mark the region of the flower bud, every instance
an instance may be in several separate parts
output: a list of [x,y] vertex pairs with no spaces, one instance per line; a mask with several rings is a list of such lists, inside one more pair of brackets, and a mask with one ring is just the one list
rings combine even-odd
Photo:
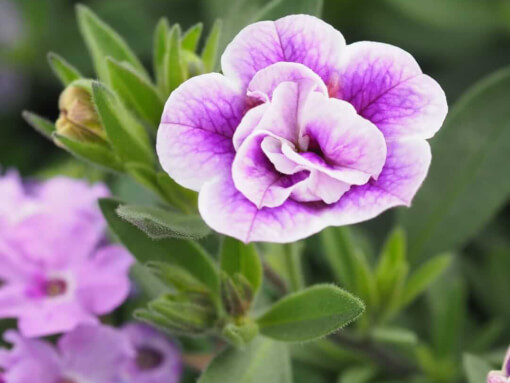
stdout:
[[61,94],[59,100],[59,106],[60,114],[56,124],[56,132],[61,135],[77,141],[92,142],[104,142],[106,138],[97,113],[93,105],[91,92],[82,84],[73,83],[66,88]]
[[252,340],[259,332],[259,328],[256,322],[246,318],[238,324],[230,323],[226,325],[223,329],[222,334],[230,343],[237,347],[242,348]]
[[227,313],[231,316],[235,318],[243,317],[249,311],[253,297],[253,290],[250,283],[246,279],[245,277],[238,273],[231,277],[225,274],[222,275],[221,294],[224,307]]

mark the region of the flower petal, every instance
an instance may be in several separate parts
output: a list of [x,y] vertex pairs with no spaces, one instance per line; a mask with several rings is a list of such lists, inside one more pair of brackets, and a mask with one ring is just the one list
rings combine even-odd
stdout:
[[308,177],[309,172],[305,171],[301,171],[291,175],[284,174],[277,171],[262,149],[262,143],[267,139],[276,139],[276,138],[268,136],[263,131],[252,135],[246,139],[239,149],[232,165],[232,175],[233,181],[237,189],[252,202],[259,207],[267,206],[272,207],[278,206],[285,202],[292,192],[296,185],[304,180]]
[[199,195],[199,208],[201,215],[207,224],[218,232],[238,239],[244,242],[263,241],[281,243],[291,242],[304,238],[321,230],[327,225],[323,218],[327,214],[328,206],[320,202],[302,203],[288,199],[283,205],[273,208],[267,207],[260,209],[240,193],[233,184],[232,180],[226,177],[219,177],[205,184]]
[[234,152],[232,141],[232,135],[239,124],[246,109],[246,97],[227,79],[221,75],[212,73],[195,77],[185,82],[172,93],[166,103],[158,133],[156,147],[160,162],[164,170],[177,182],[183,186],[198,191],[204,182],[219,173],[229,171]]
[[337,70],[341,54],[345,46],[345,40],[341,34],[331,26],[318,18],[307,15],[291,15],[275,21],[264,21],[252,24],[242,30],[227,47],[221,59],[223,73],[228,77],[237,80],[245,90],[256,72],[277,62],[294,62],[303,64],[319,75],[328,86],[337,79]]
[[286,62],[278,62],[258,71],[249,83],[247,91],[249,96],[255,97],[264,102],[271,101],[273,93],[277,86],[283,82],[298,82],[305,79],[311,81],[314,85],[313,90],[328,96],[328,89],[320,77],[310,69],[302,64]]
[[448,110],[445,94],[437,82],[428,76],[423,74],[418,64],[410,54],[401,49],[391,45],[373,42],[359,42],[347,46],[341,65],[339,90],[337,97],[350,102],[356,109],[358,113],[372,122],[382,131],[387,139],[398,137],[409,137],[430,138],[440,129]]
[[117,245],[112,245],[101,248],[92,258],[77,271],[77,286],[76,295],[81,304],[89,311],[99,315],[105,314],[110,312],[123,303],[129,294],[130,284],[128,276],[128,272],[130,267],[134,261],[130,254],[123,248]]
[[490,371],[487,378],[487,383],[507,383],[508,381],[507,377],[500,371]]
[[78,327],[71,332],[64,335],[58,342],[58,348],[62,356],[65,367],[70,372],[91,382],[112,382],[118,377],[117,375],[121,369],[134,354],[134,350],[128,339],[118,330],[114,328],[102,325],[96,326],[84,325]]

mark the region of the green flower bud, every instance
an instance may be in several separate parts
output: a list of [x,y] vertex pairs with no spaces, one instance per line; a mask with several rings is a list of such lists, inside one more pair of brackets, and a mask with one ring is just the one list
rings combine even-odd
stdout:
[[91,93],[86,87],[79,84],[73,83],[66,88],[61,94],[59,100],[59,105],[60,115],[56,122],[56,132],[61,135],[77,141],[92,142],[105,142],[106,136],[101,125],[98,115],[94,107]]
[[244,317],[250,309],[253,298],[253,290],[250,283],[243,275],[236,273],[232,278],[226,274],[222,274],[221,295],[223,304],[226,311],[229,315],[235,318]]
[[246,346],[251,340],[257,336],[259,332],[259,328],[256,322],[255,322],[247,318],[242,321],[236,324],[232,323],[227,324],[223,329],[222,334],[230,343],[237,347],[242,348]]

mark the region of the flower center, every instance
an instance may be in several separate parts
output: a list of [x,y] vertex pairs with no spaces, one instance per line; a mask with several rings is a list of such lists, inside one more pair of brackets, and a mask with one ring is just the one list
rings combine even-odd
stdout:
[[137,349],[136,362],[137,367],[141,370],[148,370],[153,369],[161,365],[163,361],[163,356],[161,352],[152,348],[146,347],[141,347]]
[[[50,297],[53,297],[62,295],[66,292],[67,288],[67,282],[64,280],[59,278],[55,278],[49,280],[45,282],[44,289],[46,295]],[[63,380],[62,383],[69,383],[67,382],[73,383],[70,381]]]

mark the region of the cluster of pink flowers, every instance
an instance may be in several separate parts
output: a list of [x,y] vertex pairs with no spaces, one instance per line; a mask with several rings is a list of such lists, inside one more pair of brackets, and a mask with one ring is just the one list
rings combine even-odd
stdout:
[[[16,172],[8,172],[0,181],[0,318],[14,318],[18,320],[18,331],[11,330],[5,333],[5,340],[13,345],[12,350],[0,350],[0,367],[3,372],[0,382],[13,383],[80,383],[84,382],[105,383],[174,383],[180,377],[180,361],[178,352],[174,345],[163,335],[142,325],[128,325],[120,330],[101,325],[98,316],[110,313],[125,301],[130,291],[129,270],[134,258],[121,246],[106,241],[106,225],[97,204],[97,199],[108,195],[108,189],[102,184],[90,185],[85,182],[62,177],[58,177],[45,182],[23,183]],[[64,333],[55,348],[50,342],[33,338]]]

